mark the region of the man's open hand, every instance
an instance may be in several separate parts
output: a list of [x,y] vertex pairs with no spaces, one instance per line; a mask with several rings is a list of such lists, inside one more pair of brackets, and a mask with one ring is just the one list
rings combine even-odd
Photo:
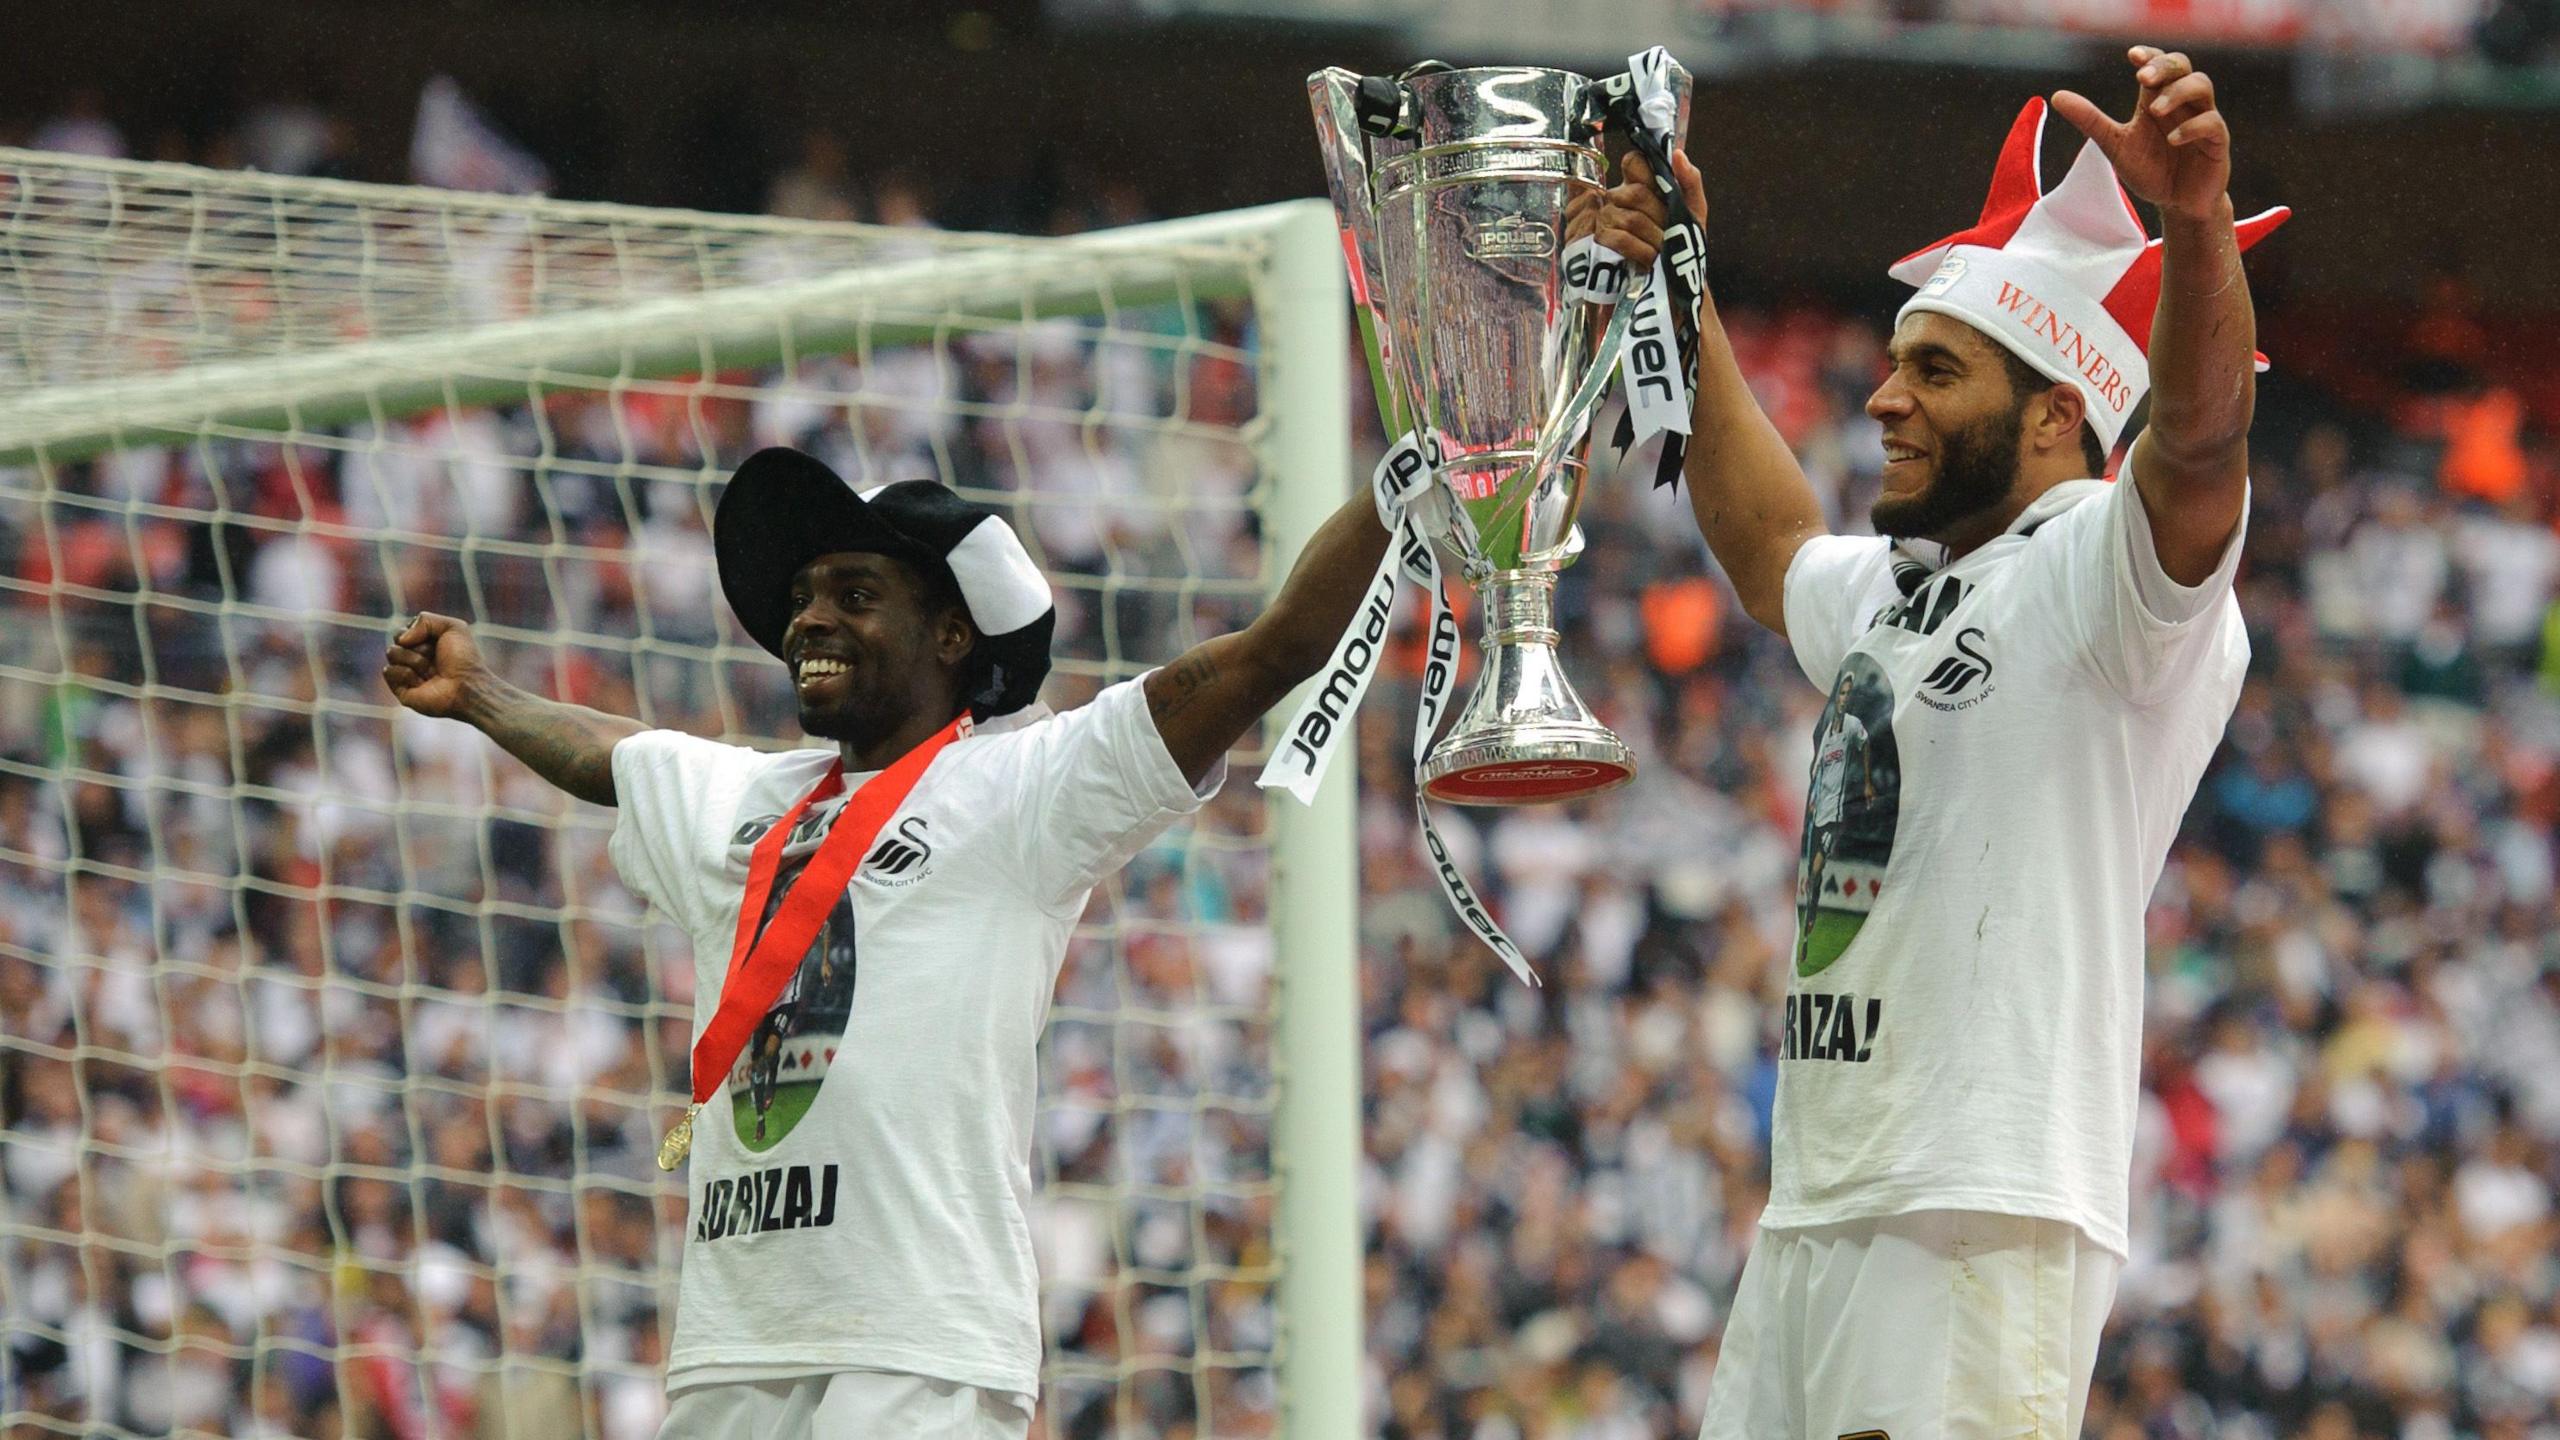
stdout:
[[2217,107],[2214,84],[2185,54],[2137,45],[2126,52],[2140,90],[2132,118],[2118,123],[2087,98],[2066,89],[2052,96],[2053,109],[2100,147],[2127,191],[2173,215],[2201,220],[2218,216],[2230,178],[2230,136],[2226,120]]

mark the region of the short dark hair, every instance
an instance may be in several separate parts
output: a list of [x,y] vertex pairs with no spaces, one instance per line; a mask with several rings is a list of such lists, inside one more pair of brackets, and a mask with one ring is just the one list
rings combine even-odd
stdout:
[[[2038,371],[2006,346],[1993,342],[1992,346],[2004,363],[2015,400],[2021,402],[2060,383]],[[2084,415],[2079,431],[2083,457],[2090,479],[2104,476],[2108,451]]]
[[947,565],[933,562],[916,555],[893,553],[889,556],[900,564],[916,588],[921,607],[928,615],[938,615],[946,609],[960,609],[966,616],[967,606],[955,575]]
[[[892,554],[916,586],[921,610],[929,619],[955,609],[975,628],[975,622],[951,567],[916,555]],[[978,712],[980,695],[991,685],[993,660],[983,643],[974,647],[964,663],[959,689],[962,702]]]

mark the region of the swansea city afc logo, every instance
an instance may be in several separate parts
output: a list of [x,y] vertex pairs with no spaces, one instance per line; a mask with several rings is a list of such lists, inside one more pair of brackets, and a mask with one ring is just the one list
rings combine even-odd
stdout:
[[1980,627],[1967,626],[1955,634],[1952,650],[1920,681],[1916,694],[1922,703],[1943,713],[1969,709],[1992,694],[1997,667],[1991,655],[1989,638]]
[[899,824],[894,833],[882,838],[864,861],[862,873],[875,884],[900,889],[921,881],[929,874],[933,848],[926,837],[927,820],[921,816],[911,816]]

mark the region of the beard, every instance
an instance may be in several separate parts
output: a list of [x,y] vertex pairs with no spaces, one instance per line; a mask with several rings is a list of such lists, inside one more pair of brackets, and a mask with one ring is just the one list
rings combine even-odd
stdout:
[[849,714],[842,708],[813,708],[803,705],[799,711],[799,725],[804,734],[814,738],[832,741],[867,740],[873,730],[859,718]]
[[2018,433],[2025,402],[2023,398],[2004,411],[1955,430],[1945,437],[1935,475],[1919,493],[1899,497],[1879,495],[1870,512],[1876,533],[1898,539],[1929,538],[2004,503],[2014,489],[2020,472]]
[[797,712],[801,730],[810,737],[863,747],[894,729],[904,717],[866,685],[860,688],[848,687],[850,691],[839,704],[814,706],[802,701]]

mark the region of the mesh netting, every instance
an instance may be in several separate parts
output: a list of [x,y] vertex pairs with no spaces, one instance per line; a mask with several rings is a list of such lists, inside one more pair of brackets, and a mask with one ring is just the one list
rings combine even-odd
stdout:
[[[760,444],[799,444],[862,484],[929,474],[1008,510],[1060,593],[1058,707],[1250,619],[1268,590],[1251,239],[1114,247],[652,212],[0,155],[0,903],[0,1429],[12,1435],[647,1436],[655,1429],[685,1198],[651,1163],[682,1089],[695,995],[684,937],[644,915],[604,858],[608,813],[566,801],[469,729],[396,710],[376,673],[394,619],[427,608],[471,619],[498,668],[529,690],[759,746],[794,742],[784,671],[736,630],[716,592],[707,522],[725,470]],[[1036,1168],[1047,1358],[1042,1435],[1262,1434],[1274,1410],[1268,845],[1262,804],[1244,780],[1094,895],[1051,1011]]]

